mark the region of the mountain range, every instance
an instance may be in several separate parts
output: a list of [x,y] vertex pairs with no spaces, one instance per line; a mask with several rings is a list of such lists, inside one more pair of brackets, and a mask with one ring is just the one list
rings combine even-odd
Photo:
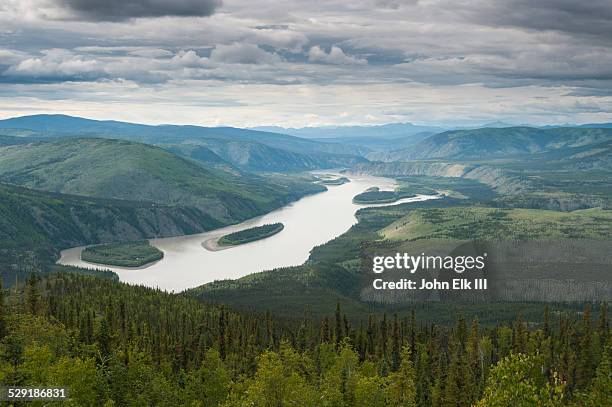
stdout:
[[[371,151],[365,147],[303,139],[298,137],[282,134],[229,127],[213,127],[166,125],[155,126],[113,121],[101,121],[62,115],[34,115],[0,120],[0,135],[35,138],[82,137],[96,137],[122,139],[171,148],[174,152],[180,154],[184,152],[191,157],[195,145],[207,148],[228,164],[244,169],[255,170],[273,171],[269,163],[278,161],[284,171],[295,171],[348,166],[364,160],[361,156]],[[189,146],[179,148],[178,145]]]
[[369,159],[384,161],[400,161],[442,159],[463,160],[472,160],[526,156],[545,152],[577,147],[604,142],[612,139],[612,129],[604,128],[557,128],[541,129],[529,127],[512,127],[508,128],[488,128],[469,130],[457,130],[449,131],[430,136],[409,147],[386,152],[373,153],[368,155]]

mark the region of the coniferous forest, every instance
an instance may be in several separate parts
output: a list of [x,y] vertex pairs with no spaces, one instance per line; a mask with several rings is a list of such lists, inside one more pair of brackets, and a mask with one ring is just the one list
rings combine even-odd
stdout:
[[481,0],[447,1],[393,0],[0,0],[0,406],[158,407],[612,407],[612,70],[612,0]]
[[323,318],[312,318],[306,309],[302,318],[288,319],[267,313],[241,312],[144,287],[131,286],[100,277],[58,273],[41,278],[33,274],[27,281],[2,291],[0,314],[0,381],[8,385],[68,386],[72,405],[137,406],[158,405],[233,406],[607,406],[612,404],[612,345],[606,304],[586,304],[579,319],[545,305],[540,323],[529,325],[519,317],[511,323],[485,326],[457,315],[454,326],[441,326],[420,322],[413,313],[375,315],[361,321],[348,318],[339,305]]

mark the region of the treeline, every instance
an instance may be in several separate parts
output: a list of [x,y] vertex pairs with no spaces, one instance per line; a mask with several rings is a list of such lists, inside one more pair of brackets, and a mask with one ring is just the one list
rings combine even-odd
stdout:
[[612,385],[610,329],[605,305],[600,306],[595,317],[588,303],[579,317],[555,313],[543,306],[543,323],[534,325],[519,317],[511,323],[495,326],[480,326],[477,320],[467,321],[459,315],[453,327],[419,323],[413,312],[406,315],[384,315],[355,322],[338,307],[330,316],[317,321],[306,313],[299,319],[285,319],[266,314],[230,311],[222,306],[205,304],[188,297],[87,276],[60,274],[40,279],[34,275],[24,284],[3,292],[0,304],[0,382],[6,385],[68,386],[76,405],[313,406],[537,406],[575,405],[612,406]]

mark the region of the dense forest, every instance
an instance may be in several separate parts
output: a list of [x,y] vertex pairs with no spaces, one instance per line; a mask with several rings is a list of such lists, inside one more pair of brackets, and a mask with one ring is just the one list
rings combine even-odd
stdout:
[[457,314],[453,327],[422,323],[413,313],[373,315],[363,320],[350,319],[339,306],[321,319],[310,316],[307,309],[301,318],[280,318],[269,313],[235,312],[222,306],[206,304],[186,297],[97,277],[62,273],[37,277],[35,273],[24,283],[3,291],[0,305],[0,381],[7,385],[69,386],[73,405],[306,406],[555,406],[559,405],[600,406],[612,405],[612,385],[610,328],[605,304],[586,304],[581,313],[565,313],[543,306],[542,323],[531,323],[519,317],[510,323],[483,325]]

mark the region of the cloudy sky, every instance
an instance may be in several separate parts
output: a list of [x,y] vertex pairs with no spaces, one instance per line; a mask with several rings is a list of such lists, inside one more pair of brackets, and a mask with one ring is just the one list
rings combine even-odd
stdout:
[[469,125],[496,121],[538,124],[600,122],[612,121],[612,0],[511,0],[499,1],[477,0],[135,0],[0,0],[0,118],[37,113],[63,113],[101,119],[113,119],[147,123],[183,123],[244,126],[273,125],[296,127],[320,125],[371,124],[408,121],[422,124]]

